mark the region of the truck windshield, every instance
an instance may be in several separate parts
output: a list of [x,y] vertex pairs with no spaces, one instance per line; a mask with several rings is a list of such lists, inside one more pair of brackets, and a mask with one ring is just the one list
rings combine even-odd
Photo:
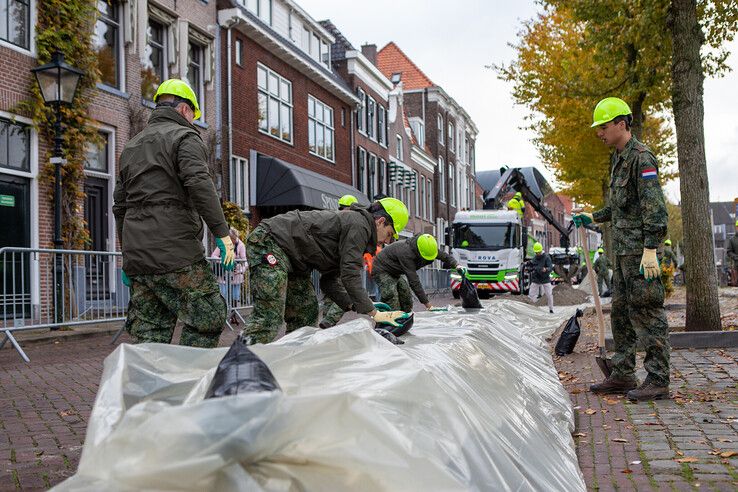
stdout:
[[476,225],[464,224],[454,224],[454,247],[458,248],[482,250],[495,250],[519,247],[519,242],[518,225],[512,224]]

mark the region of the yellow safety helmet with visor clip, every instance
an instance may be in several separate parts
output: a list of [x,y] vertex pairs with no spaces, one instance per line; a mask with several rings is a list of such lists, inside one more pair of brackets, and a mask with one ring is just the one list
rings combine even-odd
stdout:
[[602,99],[596,106],[593,113],[593,122],[591,126],[593,128],[602,125],[611,121],[617,117],[631,115],[632,112],[627,103],[622,99],[614,97],[607,97],[609,98]]
[[432,235],[428,234],[423,234],[418,237],[417,243],[417,247],[418,251],[422,258],[426,260],[431,261],[435,260],[438,254],[438,247],[436,239]]
[[197,99],[194,92],[186,81],[179,79],[174,78],[163,81],[159,86],[154,97],[154,102],[158,102],[159,97],[166,94],[178,97],[188,102],[194,113],[194,119],[198,119],[201,117],[201,113]]
[[406,206],[398,199],[388,197],[381,199],[378,201],[382,206],[387,214],[390,216],[395,233],[394,234],[395,239],[399,239],[399,233],[404,229],[408,222],[409,218],[409,214]]

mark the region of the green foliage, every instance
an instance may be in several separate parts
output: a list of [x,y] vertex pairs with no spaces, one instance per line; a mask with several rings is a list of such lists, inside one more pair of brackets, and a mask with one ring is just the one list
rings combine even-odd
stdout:
[[[79,88],[72,104],[61,108],[64,135],[62,147],[67,163],[62,170],[62,221],[63,225],[62,234],[65,247],[79,249],[89,242],[89,235],[86,229],[82,212],[84,197],[84,162],[86,145],[100,141],[96,128],[89,124],[88,110],[96,83],[99,79],[96,54],[90,42],[96,18],[96,2],[92,0],[39,0],[37,10],[36,47],[39,65],[50,62],[53,52],[60,51],[65,55],[65,61],[71,65],[85,70],[85,74],[80,81]],[[46,142],[46,149],[53,149],[55,113],[54,107],[45,105],[34,77],[30,87],[31,99],[22,103],[17,110],[30,116],[41,136]],[[46,162],[40,176],[41,180],[53,193],[54,173],[53,165]]]
[[[515,47],[516,57],[510,65],[494,66],[501,79],[512,82],[514,99],[531,110],[527,126],[537,134],[534,142],[544,163],[577,201],[596,206],[603,204],[609,181],[609,150],[598,140],[590,127],[594,105],[605,96],[616,96],[625,99],[633,110],[635,134],[654,151],[660,163],[660,173],[665,180],[673,178],[675,149],[673,133],[666,114],[671,108],[671,32],[668,27],[670,0],[541,0],[542,10],[537,17],[524,23]],[[704,0],[700,2],[709,47],[704,57],[707,73],[715,75],[726,71],[724,43],[734,37],[738,6],[727,0]]]

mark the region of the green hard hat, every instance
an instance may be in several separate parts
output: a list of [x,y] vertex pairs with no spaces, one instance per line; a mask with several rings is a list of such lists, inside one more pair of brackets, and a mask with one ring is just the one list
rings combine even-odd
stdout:
[[426,260],[430,261],[435,260],[438,254],[438,247],[436,239],[432,235],[428,234],[423,234],[418,237],[417,243],[417,247],[418,251],[422,257]]
[[183,80],[174,78],[166,80],[160,84],[154,97],[154,102],[156,102],[161,95],[167,94],[176,96],[186,100],[192,104],[194,113],[194,118],[199,120],[201,113],[196,96],[189,84]]
[[354,196],[349,194],[346,194],[341,197],[338,202],[339,207],[348,207],[352,205],[353,203],[357,203],[358,199]]
[[533,245],[533,251],[536,253],[542,252],[543,251],[543,247],[541,243],[537,242]]
[[469,242],[467,240],[463,240],[461,243],[461,247],[465,247],[464,248],[469,246]]
[[514,194],[514,198],[518,199],[522,198],[522,194],[521,192],[517,192]]
[[388,197],[379,200],[379,202],[387,213],[392,218],[393,226],[395,231],[394,238],[399,239],[399,233],[404,229],[408,222],[409,218],[409,214],[406,206],[398,199]]
[[627,103],[622,99],[614,97],[607,97],[609,98],[602,99],[596,106],[593,113],[593,122],[591,126],[593,128],[611,121],[619,116],[631,115],[632,113]]
[[672,244],[671,240],[669,239],[668,239],[664,241],[664,244],[668,246],[671,246]]
[[605,253],[604,252],[604,249],[602,248],[600,248],[596,251],[601,254]]

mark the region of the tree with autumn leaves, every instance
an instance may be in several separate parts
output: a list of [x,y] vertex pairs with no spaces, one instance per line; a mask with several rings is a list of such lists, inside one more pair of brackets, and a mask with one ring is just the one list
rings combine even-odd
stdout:
[[[687,329],[720,329],[717,288],[712,249],[704,247],[711,231],[704,231],[708,198],[702,115],[702,79],[704,75],[716,76],[727,71],[725,43],[733,38],[738,22],[738,1],[726,0],[542,0],[540,14],[524,24],[514,47],[517,55],[511,64],[495,66],[501,78],[512,83],[514,100],[532,110],[527,124],[537,134],[534,142],[544,163],[573,197],[596,208],[604,204],[609,176],[609,150],[599,142],[589,126],[595,104],[606,96],[617,96],[627,100],[633,112],[635,135],[652,149],[660,162],[660,176],[665,180],[675,177],[674,158],[678,147],[685,229],[701,232],[686,237],[688,287]],[[671,117],[673,109],[677,140],[675,145]],[[684,182],[687,176],[698,183]]]

